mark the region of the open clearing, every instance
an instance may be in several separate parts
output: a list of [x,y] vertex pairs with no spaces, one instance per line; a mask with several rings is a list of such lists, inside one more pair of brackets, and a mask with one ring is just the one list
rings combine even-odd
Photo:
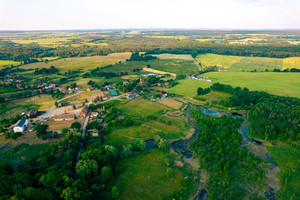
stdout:
[[132,53],[113,53],[106,56],[100,56],[84,57],[80,57],[68,58],[50,61],[46,63],[44,62],[33,63],[25,65],[24,64],[21,68],[27,69],[44,68],[48,68],[52,65],[64,72],[70,70],[78,70],[87,71],[90,69],[94,69],[98,67],[102,67],[107,65],[114,64],[120,61],[125,61],[125,60],[130,58],[131,54]]
[[167,54],[155,54],[151,55],[154,56],[158,57],[160,59],[173,59],[188,60],[193,60],[192,56],[187,54],[169,54],[165,53]]
[[183,174],[180,170],[176,169],[174,170],[175,176],[171,178],[167,178],[165,174],[167,167],[164,163],[167,158],[167,154],[157,150],[155,150],[148,152],[144,152],[139,156],[123,159],[118,163],[121,173],[118,179],[116,184],[120,190],[120,200],[139,200],[141,199],[156,200],[160,198],[165,198],[173,192],[180,190],[182,187],[180,182],[183,178]]
[[197,91],[198,87],[207,88],[211,86],[212,84],[212,83],[204,81],[189,79],[185,79],[181,80],[178,80],[179,84],[172,88],[168,89],[168,93],[174,93],[176,94],[185,96],[190,97],[194,97],[197,95]]
[[[267,72],[211,72],[204,74],[209,78],[214,80],[214,82],[219,82],[223,84],[227,84],[236,87],[246,87],[251,90],[264,91],[273,94],[277,95],[286,96],[296,97],[300,98],[300,73],[289,73]],[[178,86],[174,86],[176,87],[169,89],[172,91]],[[194,93],[196,93],[196,89],[194,89]]]

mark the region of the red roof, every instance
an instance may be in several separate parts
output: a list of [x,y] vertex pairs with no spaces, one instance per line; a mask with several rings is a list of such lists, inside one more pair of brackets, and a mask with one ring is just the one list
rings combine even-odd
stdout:
[[21,84],[16,84],[17,87],[21,87],[23,85]]

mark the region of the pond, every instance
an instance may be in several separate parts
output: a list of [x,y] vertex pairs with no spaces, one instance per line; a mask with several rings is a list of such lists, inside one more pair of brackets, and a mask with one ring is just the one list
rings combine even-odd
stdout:
[[155,149],[156,145],[156,144],[154,140],[155,139],[150,139],[146,141],[145,140],[146,145],[144,149],[145,151],[149,151],[150,150]]

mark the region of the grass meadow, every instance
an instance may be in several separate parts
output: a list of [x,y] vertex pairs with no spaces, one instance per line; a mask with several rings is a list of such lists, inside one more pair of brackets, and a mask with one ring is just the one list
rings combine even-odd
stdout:
[[299,191],[300,185],[300,149],[299,145],[291,144],[285,144],[283,145],[278,145],[268,146],[267,149],[276,163],[281,167],[281,171],[279,174],[280,183],[281,185],[280,190],[277,194],[277,199],[299,199],[300,195],[300,189]]
[[[227,84],[236,87],[246,87],[251,90],[262,91],[277,95],[285,96],[296,97],[300,98],[300,73],[289,73],[267,72],[212,72],[204,74],[215,82],[219,82],[223,84]],[[171,88],[171,91],[176,89],[177,85],[173,88]],[[196,86],[193,90],[194,90],[196,94]],[[186,93],[183,90],[182,93]]]
[[197,74],[198,72],[198,67],[195,65],[193,60],[175,59],[164,59],[160,60],[152,60],[148,62],[147,62],[150,66],[151,69],[159,70],[161,71],[173,73],[178,74],[183,74],[188,75]]
[[269,71],[273,71],[273,69],[281,69],[282,67],[282,59],[278,58],[272,58],[254,57],[246,57],[233,64],[229,67],[228,71],[251,71],[255,70],[260,71],[265,71],[266,69]]
[[194,97],[197,95],[197,91],[198,87],[207,88],[211,86],[212,84],[213,83],[198,80],[188,79],[184,79],[182,80],[178,80],[179,84],[172,88],[168,89],[168,93],[173,93],[175,94],[184,96],[189,97]]
[[120,191],[120,200],[137,200],[141,199],[154,200],[167,197],[173,192],[179,191],[181,188],[182,190],[181,181],[183,178],[183,172],[176,168],[174,168],[174,177],[169,178],[165,175],[167,168],[165,164],[165,160],[168,159],[169,155],[158,150],[151,150],[153,151],[143,152],[141,155],[121,160],[118,164],[121,172],[117,181],[116,185]]
[[187,60],[193,60],[192,56],[187,54],[169,54],[165,53],[167,54],[154,54],[151,56],[155,56],[162,60],[167,59],[172,59]]
[[197,56],[196,59],[200,64],[201,62],[202,67],[209,66],[219,65],[225,68],[226,69],[228,68],[235,63],[239,62],[239,61],[244,58],[240,56],[232,56],[213,54],[201,54]]

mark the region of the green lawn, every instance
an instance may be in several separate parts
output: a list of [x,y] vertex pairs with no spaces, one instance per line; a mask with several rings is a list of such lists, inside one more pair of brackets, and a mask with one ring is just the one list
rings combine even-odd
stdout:
[[271,146],[267,147],[267,149],[270,153],[275,162],[281,167],[281,171],[279,175],[281,185],[281,189],[277,194],[278,198],[276,199],[294,199],[292,200],[300,199],[300,149],[299,145],[281,145],[283,146],[273,145],[275,146]]
[[[231,85],[234,87],[246,87],[251,90],[264,91],[273,94],[277,95],[286,96],[296,97],[300,98],[300,73],[287,73],[265,72],[212,72],[204,74],[215,82],[219,82],[225,84]],[[187,92],[182,91],[183,94]],[[195,87],[193,90],[196,92]]]
[[212,84],[212,83],[204,81],[188,79],[184,79],[182,80],[178,80],[179,84],[172,88],[168,89],[168,93],[174,93],[176,94],[185,96],[190,97],[194,97],[197,95],[197,91],[198,87],[206,88],[211,86]]
[[112,66],[107,68],[103,68],[102,71],[107,72],[112,72],[116,73],[121,72],[125,72],[132,73],[133,71],[133,69],[142,69],[146,67],[147,66],[147,62],[137,61],[127,61],[129,62],[118,63]]
[[175,168],[175,176],[171,178],[167,178],[165,174],[167,168],[164,164],[165,159],[167,158],[167,154],[157,150],[153,150],[148,152],[144,152],[139,156],[123,159],[117,164],[121,170],[121,174],[120,174],[116,184],[120,191],[120,200],[138,200],[142,199],[153,200],[157,200],[160,198],[164,198],[170,195],[170,193],[178,191],[182,188],[180,182],[183,178],[183,173],[179,170]]

